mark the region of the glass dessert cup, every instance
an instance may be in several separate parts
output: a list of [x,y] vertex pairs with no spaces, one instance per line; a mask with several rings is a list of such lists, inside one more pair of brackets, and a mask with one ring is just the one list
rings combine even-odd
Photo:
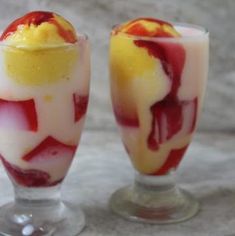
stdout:
[[186,24],[174,24],[175,28],[181,33],[182,37],[173,38],[137,36],[115,31],[118,26],[113,29],[110,40],[110,84],[113,109],[124,146],[136,171],[135,181],[132,185],[119,189],[111,196],[110,205],[112,211],[129,220],[157,224],[163,224],[179,222],[189,219],[198,212],[199,204],[190,193],[179,188],[175,182],[174,173],[181,161],[192,139],[201,108],[207,78],[208,62],[208,50],[209,36],[206,30],[197,26]]
[[90,55],[88,37],[80,35],[78,41],[74,44],[68,44],[56,47],[28,48],[19,48],[0,44],[0,135],[0,157],[7,173],[13,185],[15,197],[14,201],[5,205],[0,208],[0,232],[6,235],[56,235],[60,236],[71,235],[77,235],[85,227],[85,218],[83,213],[78,207],[62,201],[60,197],[61,184],[68,171],[78,146],[85,119],[89,93],[90,67]]

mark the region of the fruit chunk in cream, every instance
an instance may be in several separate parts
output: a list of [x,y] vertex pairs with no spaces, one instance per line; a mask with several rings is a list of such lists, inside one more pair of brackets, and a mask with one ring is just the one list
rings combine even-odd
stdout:
[[89,46],[86,38],[81,35],[77,35],[72,25],[62,17],[54,13],[41,11],[29,13],[10,24],[2,34],[0,44],[0,156],[9,175],[17,183],[26,187],[44,187],[58,184],[64,179],[74,156],[79,142],[88,103],[89,85]]
[[144,174],[161,175],[167,174],[171,169],[175,169],[180,162],[191,140],[196,124],[202,100],[203,93],[202,89],[207,77],[206,65],[208,54],[208,39],[204,32],[199,29],[192,29],[187,26],[175,27],[169,23],[160,20],[148,18],[140,18],[121,25],[114,28],[111,35],[110,53],[111,90],[114,113],[122,135],[122,139],[133,164],[138,171]]

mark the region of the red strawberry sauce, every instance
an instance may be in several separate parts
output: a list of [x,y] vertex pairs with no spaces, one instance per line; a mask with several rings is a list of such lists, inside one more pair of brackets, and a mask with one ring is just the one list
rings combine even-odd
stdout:
[[1,159],[4,166],[8,173],[14,180],[17,184],[27,187],[46,187],[53,186],[61,182],[63,179],[55,181],[56,182],[50,182],[50,175],[44,171],[32,169],[22,169],[19,167],[10,163],[7,161],[0,155],[0,159]]
[[[14,180],[14,181],[20,185],[27,187],[46,187],[55,185],[59,183],[63,180],[63,178],[59,180],[52,182],[51,181],[51,176],[46,172],[40,170],[32,169],[23,169],[15,165],[10,163],[0,154],[0,158],[2,161],[8,173]],[[54,148],[54,150],[51,156],[55,155],[62,149],[66,149],[71,151],[71,158],[72,158],[76,150],[76,146],[67,145],[58,141],[52,137],[50,135],[31,151],[21,158],[27,162],[36,161],[37,158],[40,157],[44,156],[44,158],[49,158],[50,156],[51,155],[42,155],[49,150],[47,149],[49,148]]]
[[[114,29],[114,34],[116,34],[120,31],[122,31],[124,30],[126,34],[127,33],[131,35],[140,36],[144,36],[148,37],[151,34],[152,37],[174,37],[168,32],[163,30],[162,27],[156,27],[155,31],[151,32],[141,23],[141,20],[155,23],[157,25],[161,25],[161,26],[165,25],[172,26],[170,23],[158,19],[150,18],[138,18],[132,21],[131,21],[123,26],[119,27],[115,30]],[[125,28],[126,29],[128,30],[125,31]]]
[[[170,92],[166,95],[164,99],[160,101],[153,104],[150,109],[152,114],[152,128],[148,138],[148,147],[152,150],[158,150],[160,144],[170,139],[177,133],[181,130],[183,123],[183,108],[186,103],[194,103],[197,105],[197,100],[193,101],[180,101],[177,96],[177,94],[181,84],[181,77],[185,62],[185,52],[184,48],[180,45],[176,43],[170,42],[154,42],[143,40],[136,40],[135,43],[136,46],[144,48],[148,51],[149,55],[159,59],[161,62],[163,68],[171,83],[171,88]],[[167,125],[167,133],[166,140],[163,140],[163,136],[162,125],[163,116],[165,117]],[[158,129],[158,141],[155,136],[156,128],[155,130],[156,124]],[[194,120],[196,120],[197,106],[195,106],[194,116]],[[194,130],[196,121],[193,121],[193,126],[190,131],[191,132]]]
[[156,173],[153,173],[153,175],[163,175],[167,174],[167,172],[171,169],[176,169],[179,164],[184,154],[187,149],[188,145],[186,145],[186,146],[180,149],[175,149],[171,150],[171,151],[168,156],[165,163],[163,165]]
[[89,100],[88,96],[82,96],[77,94],[73,94],[74,112],[75,110],[74,117],[75,122],[79,121],[86,113],[88,104],[88,100]]
[[27,14],[21,17],[12,22],[5,30],[2,34],[0,38],[0,41],[6,39],[8,36],[16,31],[19,25],[35,25],[37,26],[45,22],[47,22],[55,25],[57,28],[59,34],[65,41],[66,42],[70,43],[74,43],[77,41],[76,36],[71,30],[64,29],[62,25],[56,20],[55,15],[55,14],[51,12],[39,11],[35,11]]

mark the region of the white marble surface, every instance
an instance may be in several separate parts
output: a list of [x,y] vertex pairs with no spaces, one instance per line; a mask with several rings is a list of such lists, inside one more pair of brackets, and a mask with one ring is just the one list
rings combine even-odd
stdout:
[[[108,199],[113,191],[122,186],[131,183],[133,179],[133,171],[126,154],[123,148],[118,135],[115,131],[100,131],[102,130],[90,131],[85,130],[77,155],[62,188],[63,198],[76,204],[80,204],[86,214],[87,220],[87,226],[81,236],[161,236],[230,236],[235,235],[235,157],[234,136],[227,134],[209,133],[203,133],[197,134],[178,171],[178,182],[193,193],[201,203],[201,209],[198,215],[192,219],[183,223],[163,226],[158,226],[128,222],[111,213],[107,206]],[[11,185],[4,172],[0,166],[0,203],[1,205],[11,200],[13,196]]]

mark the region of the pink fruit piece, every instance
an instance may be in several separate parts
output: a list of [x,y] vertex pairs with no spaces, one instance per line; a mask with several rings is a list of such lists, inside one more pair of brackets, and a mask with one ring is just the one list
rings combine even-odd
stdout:
[[37,131],[38,127],[37,115],[34,101],[33,99],[29,100],[21,101],[9,101],[1,99],[0,100],[0,127],[13,129],[24,130],[33,131]]
[[3,164],[6,169],[8,173],[14,180],[17,184],[27,187],[46,187],[55,185],[62,181],[62,179],[54,182],[50,182],[50,175],[47,173],[43,171],[34,169],[23,169],[17,166],[12,164],[7,161],[0,155],[1,161],[2,159]]
[[[164,99],[164,100],[154,104],[151,108],[152,118],[153,116],[152,123],[152,129],[150,134],[148,138],[148,144],[149,148],[153,150],[157,150],[159,145],[160,144],[161,144],[166,140],[168,140],[181,129],[182,125],[182,108],[181,104],[177,101]],[[158,137],[158,141],[156,138],[156,130],[157,128]]]
[[86,113],[88,104],[88,96],[82,96],[75,93],[74,95],[73,93],[74,112],[75,110],[74,114],[74,118],[75,122],[79,121]]
[[186,108],[190,108],[189,112],[193,114],[186,114],[192,116],[191,120],[186,122],[190,122],[190,128],[183,134],[186,135],[192,133],[195,129],[197,113],[197,97],[193,100],[187,101],[181,101],[170,99],[165,99],[161,101],[154,104],[151,108],[152,118],[153,116],[152,123],[152,128],[150,133],[148,137],[148,147],[152,150],[158,150],[159,145],[169,140],[182,129],[183,123],[187,121],[185,121],[185,117],[184,111]]
[[67,145],[60,142],[50,136],[47,137],[47,138],[42,141],[39,145],[24,156],[22,158],[23,160],[29,162],[44,161],[49,161],[50,159],[61,158],[68,158],[72,159],[74,155],[76,150],[76,146],[72,145]]
[[171,150],[170,154],[168,156],[166,161],[162,167],[155,173],[151,174],[154,175],[164,175],[168,173],[171,169],[176,169],[178,166],[180,162],[183,157],[184,154],[187,149],[188,145],[186,145],[186,146],[180,149],[175,149]]
[[126,114],[126,112],[121,110],[122,109],[116,109],[118,108],[114,107],[114,113],[116,120],[119,125],[133,127],[139,127],[139,122],[138,115],[133,113],[131,116]]

